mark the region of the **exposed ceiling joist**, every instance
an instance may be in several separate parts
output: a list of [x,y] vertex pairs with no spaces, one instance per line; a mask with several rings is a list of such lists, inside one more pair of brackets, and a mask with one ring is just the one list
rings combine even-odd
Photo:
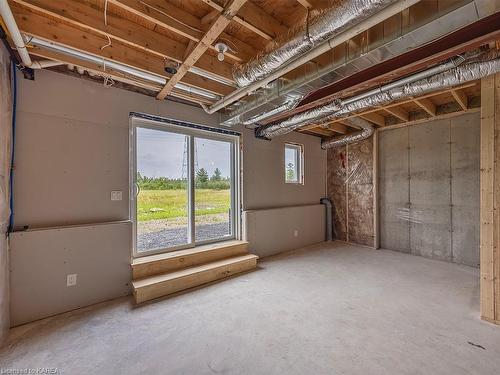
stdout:
[[[455,91],[463,94],[465,103],[469,103],[469,99],[463,90],[472,88],[478,85],[478,82],[471,82],[452,88],[440,91],[429,93],[417,98],[413,98],[387,104],[387,105],[375,107],[356,113],[351,114],[348,116],[336,119],[327,123],[316,123],[306,125],[299,129],[300,132],[307,132],[312,134],[318,130],[326,127],[329,129],[338,124],[346,124],[348,119],[352,117],[362,117],[378,126],[385,127],[387,126],[386,118],[378,112],[384,111],[394,116],[404,123],[410,122],[410,115],[401,105],[414,103],[427,113],[430,113],[421,106],[425,105],[430,112],[435,108],[433,117],[437,117],[437,106],[432,102],[430,98],[439,96],[445,94],[451,94]],[[468,104],[465,108],[457,101],[460,108],[460,112],[465,112],[469,109]],[[325,135],[321,132],[318,132],[319,135]]]
[[348,128],[345,124],[341,123],[336,123],[328,125],[328,129],[340,134],[345,134],[347,133],[349,129]]
[[298,3],[301,4],[304,8],[309,9],[313,8],[312,4],[307,0],[297,0]]
[[196,45],[179,67],[176,72],[157,95],[157,99],[162,100],[173,90],[176,85],[205,52],[210,45],[215,41],[231,21],[241,7],[247,0],[231,0],[229,3],[215,20],[206,33]]
[[[72,0],[51,0],[49,4],[42,0],[11,0],[12,4],[16,3],[40,15],[46,15],[64,23],[93,32],[120,42],[124,44],[164,58],[179,62],[184,61],[184,55],[189,48],[178,42],[127,20],[110,14],[107,18],[107,27],[104,23],[102,12],[81,2]],[[231,71],[231,64],[221,64],[214,56],[206,55],[198,60],[197,67],[207,72],[228,80],[232,80]],[[38,24],[30,25],[29,32],[34,34]]]
[[[239,15],[234,17],[234,21],[269,41],[273,40],[279,35],[287,31],[286,27],[273,17],[265,12],[256,5],[248,1],[240,10]],[[219,3],[213,0],[202,0],[202,1],[216,10],[221,12],[223,8]]]
[[436,116],[436,105],[428,98],[424,98],[420,99],[417,99],[413,101],[432,117]]
[[[161,0],[109,0],[109,2],[120,8],[125,10],[130,13],[154,23],[177,34],[189,39],[197,43],[200,41],[206,31],[206,27],[201,20],[185,11]],[[230,43],[239,47],[237,53],[230,51],[226,52],[228,56],[238,62],[245,61],[254,56],[256,51],[246,43],[226,33],[222,33],[221,38],[225,39]],[[216,50],[211,44],[209,48]]]
[[396,106],[392,107],[390,107],[384,108],[384,110],[398,118],[403,121],[409,121],[409,113],[400,107]]
[[368,113],[360,116],[369,121],[379,126],[385,126],[385,119],[383,116],[376,113]]
[[468,108],[468,99],[464,92],[460,90],[451,90],[451,92],[455,100],[461,107],[465,112]]
[[[65,24],[58,24],[48,19],[35,14],[25,13],[21,16],[16,12],[16,16],[17,22],[21,30],[27,34],[50,40],[55,40],[64,45],[70,46],[75,49],[83,52],[115,61],[126,65],[162,76],[168,79],[165,75],[164,68],[164,60],[160,57],[143,52],[129,47],[116,40],[109,48],[100,49],[108,43],[108,39],[70,26]],[[232,89],[230,87],[191,73],[184,77],[183,83],[209,91],[219,95],[223,95]],[[108,71],[103,59],[102,70]]]

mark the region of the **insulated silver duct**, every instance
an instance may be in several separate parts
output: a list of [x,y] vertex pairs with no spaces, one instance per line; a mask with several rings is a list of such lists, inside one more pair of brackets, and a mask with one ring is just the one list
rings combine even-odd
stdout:
[[328,139],[321,142],[321,148],[326,149],[335,148],[360,141],[368,138],[374,133],[374,129],[371,123],[359,117],[353,117],[346,120],[346,122],[351,123],[353,126],[361,128],[362,130],[357,132],[341,136]]
[[267,125],[257,129],[256,135],[260,137],[269,138],[285,134],[312,122],[327,119],[337,118],[361,109],[383,104],[406,97],[414,96],[477,79],[499,71],[498,52],[484,54],[469,61],[474,61],[463,65],[450,69],[463,61],[463,58],[456,59],[449,63],[444,64],[402,79],[348,99],[344,101],[338,100],[293,116],[281,122]]
[[236,69],[233,75],[235,80],[239,86],[243,87],[248,85],[265,77],[282,66],[288,64],[295,59],[308,51],[332,38],[356,24],[372,16],[395,1],[396,0],[345,0],[343,3],[326,11],[315,19],[309,24],[304,25],[292,38],[282,45],[269,53],[245,64]]
[[282,104],[282,105],[267,112],[253,116],[247,120],[239,121],[242,125],[250,125],[255,123],[266,119],[285,111],[295,108],[302,98],[303,97],[298,97],[300,98],[291,99]]
[[[445,14],[441,15],[418,27],[400,31],[403,35],[391,37],[383,44],[374,43],[366,46],[367,52],[360,55],[346,56],[343,61],[336,61],[321,67],[316,66],[317,70],[308,68],[306,73],[292,79],[277,79],[264,88],[254,92],[245,98],[245,102],[239,102],[231,108],[229,112],[221,113],[223,125],[232,126],[239,124],[257,115],[271,111],[280,106],[292,96],[304,96],[327,85],[332,84],[367,68],[414,49],[470,24],[490,14],[484,6],[480,7],[484,0],[473,0]],[[484,10],[486,14],[478,14],[477,10]],[[446,0],[437,0],[447,6]],[[389,6],[382,11],[385,12],[393,7]],[[332,43],[332,39],[327,43]]]

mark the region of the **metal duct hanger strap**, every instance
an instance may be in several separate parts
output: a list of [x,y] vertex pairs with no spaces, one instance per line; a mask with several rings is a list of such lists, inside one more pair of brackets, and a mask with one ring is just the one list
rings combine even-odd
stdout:
[[279,47],[267,54],[243,65],[232,74],[239,86],[243,87],[261,79],[322,43],[326,42],[337,34],[346,30],[363,19],[370,17],[395,1],[396,0],[347,0],[338,6],[331,8],[320,15],[309,25],[305,25],[289,40]]

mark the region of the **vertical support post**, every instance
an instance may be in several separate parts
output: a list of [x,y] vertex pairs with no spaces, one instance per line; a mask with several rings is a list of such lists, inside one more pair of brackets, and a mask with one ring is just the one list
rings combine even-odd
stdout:
[[500,253],[499,249],[500,243],[500,145],[499,141],[500,127],[500,73],[481,79],[481,146],[480,189],[480,276],[480,310],[481,318],[490,322],[500,324]]
[[346,220],[346,242],[350,243],[349,232],[349,182],[350,178],[349,163],[349,144],[346,144],[345,149],[346,149],[345,156],[345,166],[346,172],[345,179],[345,183],[346,205],[345,218]]
[[189,136],[185,136],[188,137],[188,200],[188,225],[189,243],[194,246],[196,241],[195,232],[195,185],[196,177],[195,162],[196,158],[195,141],[194,136],[190,135]]
[[373,172],[372,176],[373,182],[373,189],[372,194],[373,198],[373,224],[374,242],[373,246],[376,250],[380,247],[379,236],[379,210],[378,187],[378,150],[378,130],[375,130],[372,141],[373,143]]

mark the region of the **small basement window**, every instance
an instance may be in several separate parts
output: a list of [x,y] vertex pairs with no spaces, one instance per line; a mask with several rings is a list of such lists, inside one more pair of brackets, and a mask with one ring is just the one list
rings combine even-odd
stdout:
[[295,184],[303,184],[303,146],[299,144],[285,143],[285,153],[284,157],[285,163],[285,182]]

